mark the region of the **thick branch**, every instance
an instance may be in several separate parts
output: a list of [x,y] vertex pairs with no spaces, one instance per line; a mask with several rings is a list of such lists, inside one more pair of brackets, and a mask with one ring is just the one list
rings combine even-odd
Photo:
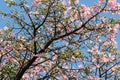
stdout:
[[35,55],[33,58],[26,63],[27,64],[22,67],[22,68],[17,74],[15,78],[15,80],[20,80],[25,72],[33,63],[33,61],[34,63],[37,58]]

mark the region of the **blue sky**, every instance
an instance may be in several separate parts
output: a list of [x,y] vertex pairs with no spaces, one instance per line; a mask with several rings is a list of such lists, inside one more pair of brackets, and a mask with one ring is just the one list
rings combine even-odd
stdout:
[[[80,3],[83,4],[90,6],[91,6],[99,1],[97,0],[80,0]],[[9,11],[6,4],[5,5],[4,0],[1,0],[0,5],[0,12],[1,10],[5,11]],[[1,20],[2,16],[0,14],[0,26],[1,28],[5,26],[5,24],[6,20],[9,20],[7,19],[2,20],[2,18]],[[120,30],[117,36],[116,40],[118,44],[118,48],[120,51],[120,42],[119,44],[120,38]],[[120,14],[119,16],[114,14],[115,15],[111,14],[106,14],[108,18],[109,17],[120,18]],[[119,2],[120,2],[120,0],[116,0]],[[30,2],[32,1],[30,0],[29,0]]]

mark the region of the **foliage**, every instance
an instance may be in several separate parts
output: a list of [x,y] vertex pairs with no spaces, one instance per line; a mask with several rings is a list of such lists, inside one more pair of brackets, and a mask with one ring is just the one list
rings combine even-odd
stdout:
[[92,6],[88,6],[84,4],[81,4],[80,0],[34,0],[30,3],[31,0],[22,0],[18,1],[12,0],[3,0],[8,6],[9,12],[1,11],[0,10],[0,14],[7,19],[2,19],[5,20],[9,19],[4,28],[0,29],[0,79],[15,80],[31,80],[29,79],[38,80],[48,80],[46,79],[55,80],[95,80],[120,79],[120,63],[119,56],[120,58],[120,53],[117,48],[116,36],[118,32],[120,25],[119,19],[109,17],[104,14],[114,14],[119,16],[120,12],[120,6],[116,0],[98,0],[98,2]]

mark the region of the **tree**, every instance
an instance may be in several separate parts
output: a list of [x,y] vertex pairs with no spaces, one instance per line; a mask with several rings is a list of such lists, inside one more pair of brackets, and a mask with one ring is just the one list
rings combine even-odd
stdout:
[[104,15],[113,13],[119,15],[120,11],[119,12],[120,6],[116,0],[98,0],[98,3],[92,6],[88,6],[80,3],[79,0],[33,0],[32,5],[29,0],[22,0],[18,1],[10,0],[4,0],[8,6],[9,12],[0,11],[1,15],[9,20],[4,28],[0,29],[0,68],[0,78],[9,80],[27,80],[31,79],[36,80],[48,80],[46,79],[55,80],[79,80],[86,79],[93,80],[106,79],[104,80],[111,79],[120,79],[120,70],[119,72],[120,67],[120,63],[119,56],[120,58],[120,53],[117,48],[116,37],[120,24],[119,19],[109,17]]

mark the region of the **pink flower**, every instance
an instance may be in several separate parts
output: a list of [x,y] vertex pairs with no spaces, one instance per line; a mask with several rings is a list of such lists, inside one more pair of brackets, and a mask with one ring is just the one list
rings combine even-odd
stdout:
[[119,29],[120,24],[119,26],[119,24],[115,24],[114,28],[113,29],[114,34],[117,34]]
[[116,6],[116,0],[108,0],[108,4],[113,10]]
[[33,6],[37,6],[40,2],[40,0],[33,0]]
[[11,33],[11,36],[14,37],[17,35],[15,33]]
[[70,15],[72,12],[72,7],[67,7],[67,9],[64,13],[65,16]]
[[90,8],[83,4],[81,6],[81,12],[90,11]]
[[104,17],[102,17],[100,18],[103,23],[105,23],[106,22],[106,18]]
[[91,80],[99,80],[99,78],[95,76],[89,76],[88,79]]
[[38,40],[38,37],[34,37],[33,40],[36,41]]
[[103,45],[106,46],[108,46],[110,43],[107,41],[105,41]]
[[3,42],[3,38],[0,38],[0,43]]
[[8,55],[8,60],[11,60],[12,58],[12,56]]
[[93,11],[98,12],[100,12],[101,8],[101,5],[97,4],[99,5],[96,5],[92,7]]
[[99,3],[103,3],[105,1],[103,0],[98,0]]
[[83,18],[87,19],[91,17],[91,12],[90,8],[85,5],[81,5],[81,9],[80,10],[82,14],[80,15],[84,17]]
[[114,34],[108,34],[108,40],[115,41],[116,34],[112,33]]
[[26,73],[25,73],[22,78],[25,80],[29,80],[30,76]]
[[67,76],[64,74],[62,76],[63,80],[69,80]]
[[0,35],[3,31],[3,29],[0,29]]
[[92,55],[98,54],[101,52],[99,51],[97,46],[93,46],[92,49],[93,50],[87,51],[92,54],[94,54]]
[[94,80],[94,77],[93,76],[89,76],[88,79],[90,80]]
[[77,0],[75,2],[75,4],[79,4],[80,2],[81,1]]
[[10,47],[9,49],[7,46],[5,48],[4,46],[4,50],[8,52],[10,51]]
[[68,0],[68,4],[71,4],[71,0]]
[[114,55],[111,55],[111,53],[109,53],[108,56],[111,62],[115,60],[116,59]]
[[31,15],[39,15],[41,13],[38,11],[33,11],[35,12],[32,11],[28,13]]
[[117,66],[113,66],[111,70],[115,72],[116,71],[120,68],[120,66],[116,65]]
[[108,58],[104,55],[103,55],[100,60],[101,62],[105,62],[106,63],[110,61],[109,58]]
[[67,6],[67,4],[68,4],[66,0],[63,0],[62,3],[63,5]]
[[100,64],[97,64],[96,67],[99,68],[100,68]]
[[39,74],[40,70],[40,67],[36,66],[34,70],[35,73],[38,74]]

